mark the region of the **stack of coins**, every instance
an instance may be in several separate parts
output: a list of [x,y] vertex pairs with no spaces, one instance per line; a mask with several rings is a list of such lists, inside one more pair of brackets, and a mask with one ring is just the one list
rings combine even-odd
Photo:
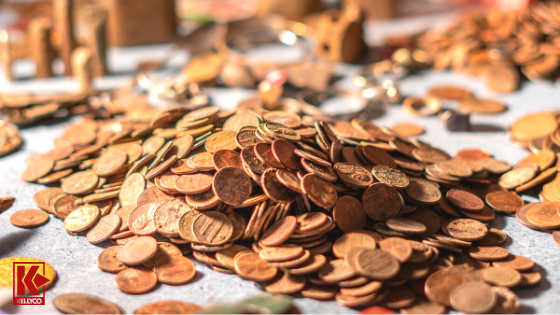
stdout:
[[[267,292],[281,294],[296,294],[321,300],[333,298],[346,307],[361,307],[374,304],[410,312],[415,309],[444,311],[447,306],[463,312],[513,312],[520,306],[516,295],[506,287],[535,284],[541,279],[538,272],[518,273],[532,268],[528,258],[512,255],[500,246],[507,236],[498,230],[486,228],[496,214],[485,202],[498,212],[504,199],[487,197],[489,192],[507,192],[495,182],[508,183],[509,163],[492,158],[487,152],[474,149],[461,151],[453,160],[447,153],[418,140],[410,140],[392,130],[359,119],[329,123],[302,116],[295,110],[266,111],[255,101],[245,101],[238,110],[223,112],[213,105],[191,110],[181,107],[164,110],[135,108],[121,118],[90,120],[69,127],[63,136],[56,140],[57,147],[49,153],[32,159],[22,177],[25,181],[51,184],[60,182],[60,188],[52,187],[37,193],[35,200],[39,207],[64,221],[64,228],[72,235],[86,235],[88,242],[99,243],[108,240],[116,244],[100,253],[98,263],[100,270],[116,273],[115,284],[123,292],[134,294],[149,292],[159,282],[170,284],[186,283],[195,276],[194,264],[185,256],[191,247],[194,259],[209,265],[217,272],[235,273],[246,279],[262,283]],[[484,290],[486,301],[471,301],[471,290]],[[503,272],[529,282],[503,282]],[[476,287],[462,286],[473,281]],[[469,307],[481,304],[479,310]]]

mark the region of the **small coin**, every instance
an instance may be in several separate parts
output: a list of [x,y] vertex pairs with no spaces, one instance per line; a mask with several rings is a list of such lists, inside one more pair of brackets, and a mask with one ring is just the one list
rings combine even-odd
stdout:
[[97,176],[105,177],[114,173],[120,169],[127,161],[128,158],[126,153],[124,150],[116,149],[108,150],[101,155],[98,159],[94,165],[93,169]]
[[189,258],[182,256],[163,256],[158,259],[155,264],[153,270],[156,276],[158,281],[162,283],[176,285],[186,283],[193,279],[196,273],[195,266]]
[[337,174],[339,179],[343,182],[348,185],[359,189],[363,189],[369,186],[373,182],[373,178],[371,173],[366,169],[362,166],[346,162],[337,163],[334,168]]
[[356,271],[343,259],[338,259],[334,260],[330,260],[317,271],[319,279],[326,283],[335,283],[346,280],[350,279],[356,275]]
[[396,168],[396,163],[391,155],[390,155],[385,151],[381,149],[368,145],[363,147],[363,152],[366,159],[371,163],[375,165],[382,165],[387,166],[391,168]]
[[558,211],[559,205],[558,203],[545,202],[543,203],[535,204],[527,210],[526,216],[529,221],[536,226],[543,229],[555,229],[560,228],[560,215],[558,215]]
[[231,150],[217,150],[212,157],[212,161],[216,169],[219,170],[225,167],[232,166],[239,167],[237,168],[242,168],[242,163],[241,158],[238,152]]
[[521,274],[517,271],[513,269],[500,267],[488,267],[480,270],[480,273],[484,281],[490,284],[495,286],[508,287],[508,288],[513,287],[517,285],[521,282],[522,278]]
[[389,237],[382,240],[378,243],[380,248],[384,251],[390,253],[394,257],[401,263],[405,262],[411,257],[412,253],[412,248],[409,242],[404,239],[396,237]]
[[99,269],[103,271],[112,273],[116,273],[123,270],[128,267],[118,259],[118,253],[122,246],[110,246],[101,252],[97,260],[98,265]]
[[367,188],[362,196],[362,202],[365,211],[368,217],[375,221],[385,221],[398,215],[403,207],[403,201],[398,192],[392,187],[383,183],[374,183]]
[[455,219],[448,224],[447,229],[451,236],[461,240],[468,241],[473,241],[480,240],[486,236],[487,232],[487,227],[479,221],[471,219]]
[[471,281],[457,285],[450,294],[450,302],[454,309],[464,312],[474,314],[487,313],[497,304],[497,299],[495,294],[490,286],[482,282]]
[[195,218],[192,224],[192,230],[194,235],[201,244],[208,245],[222,245],[229,241],[233,235],[233,225],[230,219],[225,215],[218,212],[212,211],[210,212],[206,212]]
[[297,170],[297,169],[301,168],[300,159],[295,153],[296,147],[290,142],[286,140],[282,139],[277,139],[271,144],[272,152],[277,160],[283,165],[293,170]]
[[159,205],[150,203],[148,204],[144,204],[137,207],[131,212],[127,220],[127,224],[132,233],[136,235],[153,235],[156,231],[156,227],[153,219],[155,211],[156,211]]
[[414,200],[422,204],[437,204],[442,197],[442,195],[438,187],[431,182],[418,179],[410,179],[409,186],[405,190],[406,194]]
[[155,255],[158,248],[155,238],[148,236],[141,236],[125,244],[119,251],[118,255],[118,259],[125,264],[129,266],[135,266],[139,265],[153,257]]
[[81,195],[86,194],[93,191],[96,187],[98,183],[99,179],[97,175],[91,170],[85,170],[87,171],[78,172],[73,174],[68,177],[63,181],[61,186],[62,190],[68,194],[77,195]]
[[354,231],[347,233],[343,234],[341,237],[337,239],[332,248],[334,255],[339,258],[344,258],[350,249],[355,248],[361,248],[372,249],[376,248],[377,242],[381,240],[380,236],[376,239],[377,235],[371,234],[376,232],[364,231]]
[[542,275],[538,272],[525,272],[521,274],[522,279],[518,286],[529,286],[534,285],[540,282],[542,278]]
[[55,215],[59,218],[64,220],[72,211],[73,211],[80,207],[74,203],[78,198],[72,195],[66,195],[56,201],[54,205]]
[[71,212],[64,220],[64,227],[68,232],[75,233],[83,231],[87,229],[93,225],[97,220],[100,215],[100,212],[98,207],[94,205],[84,205]]
[[479,197],[472,193],[462,190],[454,189],[449,191],[446,195],[447,201],[453,205],[464,210],[469,211],[476,212],[481,211],[484,207],[484,203]]
[[282,245],[284,246],[266,247],[262,248],[259,253],[259,257],[265,260],[270,261],[281,261],[281,262],[295,259],[302,254],[304,250],[301,246],[295,245]]
[[28,209],[26,210],[21,210],[11,215],[10,219],[10,223],[15,226],[23,228],[33,228],[41,226],[47,223],[49,216],[45,211],[36,209]]
[[213,134],[206,140],[205,145],[207,152],[214,153],[219,150],[232,150],[237,149],[237,144],[235,141],[235,139],[237,132],[232,130],[225,130]]
[[548,136],[558,128],[558,123],[556,119],[552,114],[548,113],[538,113],[524,116],[514,122],[511,127],[511,131],[514,137],[520,141],[527,142],[531,140]]
[[378,165],[373,167],[372,171],[373,175],[378,181],[386,184],[397,189],[403,189],[407,188],[409,184],[409,180],[407,176],[399,170],[382,165]]
[[88,232],[86,236],[87,240],[91,243],[94,244],[102,242],[107,239],[112,235],[120,228],[121,224],[121,219],[118,215],[114,214],[110,214],[101,218]]
[[423,234],[428,230],[424,224],[417,222],[413,220],[402,218],[390,218],[384,223],[391,229],[400,232],[411,234]]
[[115,283],[118,289],[125,293],[132,294],[140,294],[148,292],[156,286],[157,282],[157,277],[153,271],[143,268],[127,268],[127,269],[120,271],[117,275],[115,279]]
[[499,185],[506,189],[512,189],[522,185],[528,182],[535,177],[535,171],[530,168],[526,167],[519,167],[521,168],[516,168],[504,174],[500,178]]
[[236,273],[242,277],[246,278],[250,280],[261,282],[268,281],[272,279],[276,276],[277,272],[277,268],[272,266],[265,260],[261,259],[257,253],[238,253],[234,259],[234,269]]
[[509,256],[509,252],[505,249],[501,247],[495,246],[474,246],[469,248],[469,254],[472,258],[485,261],[490,261],[501,260],[505,259]]
[[346,195],[339,198],[336,204],[333,209],[333,217],[337,225],[342,231],[347,232],[358,230],[363,230],[365,226],[366,222],[366,212],[365,212],[361,202],[355,198],[351,196]]
[[534,266],[534,262],[530,259],[526,257],[517,255],[510,255],[505,260],[492,262],[493,267],[494,266],[508,268],[513,269],[519,271],[525,271],[530,269]]
[[196,174],[181,175],[177,181],[175,185],[177,190],[185,194],[192,194],[201,193],[211,188],[212,186],[213,176],[209,174],[205,173],[194,173]]
[[274,278],[270,280],[265,283],[265,291],[274,294],[292,294],[296,293],[300,291],[305,287],[306,281],[305,277],[293,275],[287,272],[278,272]]
[[172,200],[158,207],[153,214],[153,221],[158,233],[164,236],[169,237],[179,237],[179,222],[181,217],[187,212],[193,210],[189,206],[184,203],[177,200]]
[[293,216],[287,216],[276,222],[269,228],[263,233],[260,243],[264,246],[277,246],[281,244],[287,240],[291,235],[295,229],[297,224],[297,219]]
[[524,201],[516,194],[512,192],[504,191],[496,191],[486,194],[486,201],[490,207],[497,211],[507,213],[514,213],[524,205]]
[[361,275],[376,280],[383,280],[390,279],[398,273],[400,269],[400,265],[397,259],[387,252],[379,249],[364,249],[356,255],[354,264],[356,265],[357,269],[356,271]]
[[470,99],[472,96],[471,92],[465,89],[459,87],[451,86],[438,86],[431,88],[428,92],[429,95],[435,96],[442,99],[457,100],[466,99]]
[[311,199],[314,203],[323,208],[328,209],[332,208],[335,205],[338,198],[337,192],[335,186],[331,183],[312,174],[308,174],[303,177],[301,184],[302,189],[309,199]]
[[186,302],[175,300],[166,300],[162,301],[158,301],[146,304],[136,309],[133,314],[195,314],[201,307],[198,305]]
[[53,301],[53,305],[56,309],[65,314],[85,314],[89,313],[112,314],[124,314],[123,308],[114,303],[93,295],[82,293],[64,293],[57,296]]
[[29,182],[33,182],[45,176],[50,173],[54,166],[54,161],[51,159],[45,158],[36,161],[28,166],[22,175],[22,180]]

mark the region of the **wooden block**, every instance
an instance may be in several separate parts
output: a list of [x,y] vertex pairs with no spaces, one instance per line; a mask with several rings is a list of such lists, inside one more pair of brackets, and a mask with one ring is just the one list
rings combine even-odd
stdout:
[[50,40],[52,25],[52,20],[48,17],[36,17],[31,20],[28,26],[29,48],[32,56],[36,64],[36,78],[44,78],[53,76],[52,67],[52,63],[55,57],[55,52]]
[[72,75],[71,64],[71,56],[75,43],[73,33],[73,21],[72,0],[54,0],[53,5],[53,14],[57,31],[60,37],[60,41],[59,55],[63,62],[65,67],[65,75]]
[[317,23],[315,32],[316,42],[316,56],[334,61],[339,61],[349,63],[357,61],[363,54],[366,48],[363,36],[362,19],[356,19],[354,14],[346,14],[343,12],[335,10],[327,10],[322,14]]
[[103,76],[108,74],[106,57],[107,51],[107,29],[106,25],[107,19],[107,12],[103,9],[91,6],[84,11],[85,21],[88,29],[88,33],[86,37],[86,45],[89,47],[92,54],[93,72],[93,76]]

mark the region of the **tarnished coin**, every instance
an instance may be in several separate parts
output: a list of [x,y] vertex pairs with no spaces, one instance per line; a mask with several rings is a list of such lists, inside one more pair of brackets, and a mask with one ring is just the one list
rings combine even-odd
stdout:
[[453,189],[446,194],[447,201],[453,205],[464,210],[476,212],[481,211],[484,207],[484,203],[479,197],[472,193],[463,190]]
[[193,314],[197,312],[201,307],[198,305],[182,301],[174,300],[165,300],[163,301],[158,301],[146,304],[136,309],[132,314]]
[[144,204],[137,207],[131,212],[127,220],[128,226],[132,233],[136,235],[153,235],[156,231],[156,227],[153,218],[154,218],[154,214],[157,209],[159,205],[157,204],[150,203],[148,204]]
[[98,265],[99,269],[103,271],[112,273],[116,273],[123,270],[128,267],[118,259],[118,253],[122,246],[110,246],[101,252],[97,260]]
[[511,255],[511,254],[504,260],[491,262],[493,266],[508,268],[513,269],[519,271],[525,271],[530,269],[534,266],[534,262],[529,258],[523,256],[515,255]]
[[520,208],[524,205],[524,201],[517,194],[513,192],[503,191],[495,191],[487,194],[486,197],[486,201],[490,207],[499,212],[510,213],[514,213]]
[[157,208],[153,214],[153,221],[158,233],[164,236],[169,237],[179,237],[179,221],[182,216],[187,212],[193,210],[189,206],[184,203],[177,200],[172,200]]
[[157,242],[154,237],[146,236],[141,236],[137,238],[128,242],[121,247],[118,254],[118,259],[125,264],[129,266],[135,266],[139,265],[153,257],[156,253],[157,249]]
[[486,236],[488,230],[486,226],[480,222],[476,220],[470,219],[454,219],[447,225],[447,229],[450,235],[458,239],[466,241],[473,241],[480,240]]
[[241,169],[237,167],[232,167],[228,166],[219,170],[213,177],[212,188],[217,197],[223,202],[230,205],[238,205],[250,197],[252,190],[251,178]]
[[285,126],[277,123],[265,122],[259,126],[266,134],[275,139],[281,138],[292,142],[296,142],[301,140],[301,136],[291,128]]
[[359,230],[363,230],[365,226],[366,222],[366,212],[365,212],[361,202],[355,198],[351,196],[346,195],[339,198],[336,204],[333,209],[333,217],[337,225],[342,231],[347,232]]
[[195,218],[192,224],[193,233],[199,242],[205,245],[220,245],[224,244],[230,240],[233,234],[233,225],[230,219],[225,214],[213,211],[211,212],[206,212]]
[[380,182],[384,183],[392,187],[399,189],[403,189],[407,188],[409,184],[409,180],[407,176],[399,170],[382,165],[378,165],[373,167],[372,172],[373,176]]
[[328,219],[327,215],[321,212],[309,212],[298,216],[297,219],[298,224],[296,227],[297,232],[301,233],[315,229],[323,225]]
[[403,200],[397,191],[392,187],[383,183],[374,183],[367,188],[362,196],[362,202],[365,211],[368,217],[375,221],[386,221],[386,220],[397,216],[400,212],[403,206]]
[[442,197],[442,195],[438,187],[431,182],[419,179],[410,179],[409,186],[405,190],[406,194],[414,200],[422,204],[437,204]]
[[182,256],[163,256],[157,260],[153,268],[154,273],[157,277],[158,281],[162,283],[176,285],[186,283],[193,279],[196,273],[195,266],[189,258]]
[[274,278],[278,272],[277,268],[272,266],[265,260],[261,259],[257,253],[247,253],[241,252],[236,255],[234,259],[234,269],[237,274],[244,278],[255,281],[261,282],[268,281]]
[[64,220],[69,214],[78,208],[80,207],[74,203],[79,199],[78,198],[72,195],[66,195],[56,201],[54,205],[55,215],[59,218]]
[[387,166],[391,168],[395,168],[396,164],[392,156],[385,151],[381,149],[374,147],[370,145],[363,146],[363,152],[366,159],[371,163],[375,165],[382,165]]
[[266,195],[272,200],[276,202],[290,202],[294,201],[296,197],[296,193],[280,182],[277,178],[275,169],[267,169],[261,176],[261,186]]
[[535,177],[535,171],[527,167],[519,167],[521,168],[516,168],[504,174],[500,178],[499,185],[507,189],[512,189],[517,187],[526,183]]
[[150,270],[143,268],[128,268],[119,272],[115,279],[115,284],[120,291],[130,294],[140,294],[148,292],[156,286],[157,282],[157,278],[154,272]]
[[33,199],[36,205],[41,209],[46,211],[50,213],[54,213],[54,206],[56,202],[61,198],[67,195],[67,194],[63,192],[61,188],[47,188],[40,191],[35,194]]
[[83,231],[92,226],[97,220],[100,215],[99,207],[92,205],[84,205],[71,212],[64,220],[64,227],[68,232],[75,233]]
[[120,228],[121,224],[121,219],[118,215],[114,214],[110,214],[101,218],[88,232],[86,236],[88,242],[94,244],[99,243],[108,239],[112,235]]
[[267,168],[267,166],[261,161],[257,158],[254,152],[254,146],[248,146],[244,148],[243,148],[241,152],[241,157],[244,164],[245,165],[253,172],[257,173],[258,174],[262,174]]
[[53,305],[56,309],[65,314],[124,314],[124,311],[121,307],[114,303],[90,294],[80,293],[64,293],[57,296],[53,301]]
[[513,287],[517,285],[521,282],[522,278],[520,273],[514,269],[499,267],[488,267],[480,270],[480,273],[484,281],[490,284],[495,286],[508,287],[508,288]]
[[343,182],[348,185],[359,189],[363,189],[369,186],[373,182],[373,178],[371,173],[366,169],[362,166],[346,162],[337,163],[334,167],[339,179]]
[[391,229],[400,232],[412,234],[424,234],[427,230],[426,226],[423,224],[413,220],[402,218],[390,218],[384,223]]
[[280,169],[276,171],[276,177],[279,182],[283,185],[298,193],[303,193],[302,189],[301,188],[301,180],[297,177],[296,172],[284,169]]
[[308,174],[303,177],[301,183],[302,189],[304,192],[314,203],[323,208],[328,209],[332,208],[335,205],[338,198],[337,192],[335,186],[331,183],[312,174]]
[[21,210],[15,213],[10,216],[10,223],[15,226],[23,228],[33,228],[41,226],[47,223],[49,216],[45,211],[36,209],[28,209],[26,210]]
[[258,159],[269,167],[280,169],[285,167],[275,156],[273,153],[270,145],[263,143],[259,143],[254,146],[255,155]]
[[472,281],[457,285],[450,294],[450,301],[453,308],[459,311],[474,314],[488,313],[497,303],[497,298],[491,287],[483,282]]

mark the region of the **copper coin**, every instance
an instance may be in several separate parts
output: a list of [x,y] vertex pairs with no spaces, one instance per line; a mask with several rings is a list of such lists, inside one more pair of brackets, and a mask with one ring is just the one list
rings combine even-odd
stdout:
[[224,244],[230,240],[233,234],[233,225],[230,219],[225,214],[213,211],[204,213],[194,219],[192,226],[193,233],[199,242],[205,245],[220,245]]
[[433,148],[415,148],[412,153],[414,157],[419,161],[433,164],[451,159],[448,154],[441,150]]
[[540,174],[528,182],[518,187],[516,187],[515,191],[517,192],[521,192],[527,190],[536,186],[543,183],[557,174],[557,170],[554,168],[549,168],[540,173]]
[[480,270],[480,273],[484,281],[490,284],[495,286],[508,287],[513,287],[517,285],[521,282],[522,278],[521,274],[517,271],[513,269],[500,267],[488,267]]
[[351,196],[343,196],[338,199],[336,204],[333,209],[333,217],[337,225],[342,231],[347,232],[364,229],[366,221],[366,214],[362,205],[357,199]]
[[340,180],[344,183],[352,187],[363,189],[370,185],[373,181],[373,176],[368,170],[361,166],[345,162],[337,163],[334,168]]
[[97,260],[98,265],[99,269],[103,271],[112,273],[116,273],[123,270],[128,267],[118,259],[118,253],[122,246],[110,246],[101,252]]
[[249,177],[242,169],[235,167],[226,167],[221,169],[214,175],[213,182],[213,190],[217,197],[225,203],[232,205],[239,205],[245,200],[250,197],[252,189],[251,179]]
[[385,280],[393,277],[400,271],[400,265],[398,260],[388,252],[378,249],[364,249],[357,254],[355,258],[356,271],[361,275],[376,280]]
[[458,285],[470,281],[482,281],[482,280],[478,273],[473,273],[473,269],[470,267],[460,267],[456,266],[454,267],[434,272],[427,278],[424,286],[426,297],[430,300],[445,306],[451,307],[450,297],[452,290]]
[[63,197],[67,195],[67,194],[63,192],[61,188],[47,188],[36,193],[33,198],[36,205],[40,208],[50,213],[55,213],[54,206],[56,202]]
[[[341,237],[337,239],[332,248],[334,255],[339,258],[344,258],[349,250],[353,248],[360,248],[373,249],[376,247],[377,241],[375,236],[371,234],[376,232],[364,231],[353,231],[355,232],[344,233]],[[379,241],[382,239],[379,237]]]
[[247,250],[250,250],[246,247],[241,245],[235,244],[233,244],[233,245],[227,248],[221,250],[217,252],[215,256],[217,261],[218,261],[226,267],[232,269],[234,268],[234,258],[237,253]]
[[540,282],[542,278],[542,275],[538,272],[525,272],[520,274],[522,278],[521,282],[517,285],[522,286],[529,286],[534,285]]
[[246,146],[241,152],[241,157],[244,164],[252,171],[258,174],[262,174],[267,168],[266,164],[265,164],[257,158],[257,157],[254,152],[254,146]]
[[131,294],[140,294],[148,292],[156,286],[157,282],[157,277],[153,271],[143,268],[128,268],[119,272],[115,279],[115,283],[118,289],[126,293]]
[[47,159],[51,159],[54,161],[56,161],[68,158],[74,151],[74,147],[68,143],[64,143],[64,144],[56,146],[55,148],[42,156],[42,158]]
[[481,240],[476,243],[480,246],[492,246],[501,245],[505,243],[507,239],[507,235],[503,232],[499,230],[494,228],[490,228],[489,230],[488,228],[488,234]]
[[258,159],[269,167],[276,168],[285,168],[285,167],[281,162],[281,161],[277,159],[273,153],[271,148],[270,145],[263,143],[259,143],[254,146],[254,148],[255,154]]
[[157,248],[157,244],[156,240],[152,237],[146,236],[141,236],[125,244],[119,251],[118,255],[118,259],[125,264],[129,266],[134,266],[139,265],[148,260],[156,254]]
[[265,246],[276,246],[281,244],[287,240],[296,228],[297,222],[296,218],[293,216],[287,216],[276,222],[269,228],[263,233],[260,243]]
[[450,176],[459,177],[469,177],[472,175],[472,171],[463,160],[455,160],[451,159],[451,160],[444,161],[436,163],[435,166],[438,170]]
[[[182,202],[177,200],[172,200],[158,207],[153,213],[153,222],[157,230],[157,232],[166,237],[179,237],[179,221],[183,214],[187,212],[193,210],[189,206]],[[131,215],[134,215],[135,210]]]
[[484,203],[479,197],[472,193],[463,190],[453,189],[446,194],[447,200],[449,202],[453,205],[464,210],[469,211],[477,212],[483,209]]
[[389,237],[384,239],[379,242],[379,246],[382,250],[387,252],[397,259],[400,263],[404,263],[411,257],[412,253],[412,248],[408,241],[404,239],[396,237]]
[[444,314],[446,311],[445,306],[439,304],[431,301],[423,297],[416,297],[415,303],[411,306],[401,309],[401,314]]
[[202,193],[194,194],[190,194],[185,196],[185,200],[187,204],[195,209],[200,210],[207,210],[217,206],[221,204],[221,200],[215,194],[213,190],[208,190]]
[[399,170],[382,165],[378,165],[373,167],[372,171],[373,175],[378,181],[399,189],[403,189],[409,186],[409,180],[407,176]]
[[506,172],[510,170],[511,169],[511,165],[505,161],[497,160],[493,158],[487,158],[489,159],[481,160],[480,162],[485,169],[492,173],[497,174],[501,174]]
[[240,168],[242,167],[242,163],[240,155],[236,151],[230,150],[217,150],[212,157],[212,161],[216,169],[219,170],[225,167],[230,166],[234,166]]
[[560,216],[558,213],[559,204],[557,203],[543,202],[545,203],[540,203],[533,206],[527,210],[526,216],[529,221],[536,226],[540,228],[547,229],[555,229],[560,228]]
[[333,286],[333,287],[322,285],[317,285],[308,283],[301,292],[301,295],[308,298],[319,300],[328,300],[334,298],[338,291],[338,288]]
[[197,172],[198,171],[194,168],[190,167],[187,162],[187,159],[182,159],[175,161],[175,163],[170,167],[170,171],[175,174],[182,175],[189,174]]
[[459,159],[473,160],[476,161],[486,159],[492,156],[487,152],[483,150],[475,149],[463,149],[457,153],[456,157]]
[[321,226],[327,221],[327,217],[324,213],[318,212],[309,212],[301,215],[297,217],[298,224],[296,228],[297,232],[303,232],[312,230]]
[[193,279],[196,273],[195,266],[189,258],[182,256],[165,256],[158,259],[153,268],[153,270],[156,276],[158,281],[162,283],[176,285],[186,283]]
[[319,269],[317,273],[319,278],[326,283],[335,283],[346,280],[350,279],[356,275],[356,271],[343,259],[338,259],[334,260],[330,260]]
[[62,183],[61,187],[66,193],[76,195],[80,195],[85,194],[95,189],[98,183],[99,177],[93,172],[89,170],[86,171],[78,172],[71,175],[65,179]]
[[37,180],[37,183],[42,184],[49,184],[57,182],[61,180],[71,174],[74,171],[71,169],[68,169],[52,173],[48,175]]
[[29,182],[33,182],[40,178],[41,178],[50,173],[54,166],[54,160],[46,158],[37,161],[29,165],[22,175],[22,180]]
[[530,269],[534,266],[534,262],[530,259],[526,257],[517,255],[510,255],[509,257],[504,260],[491,262],[493,266],[495,266],[499,267],[510,268],[519,271],[525,271]]
[[405,190],[406,194],[413,199],[413,200],[423,204],[434,204],[438,203],[442,196],[440,191],[438,187],[434,183],[420,179],[410,179],[409,186]]
[[524,184],[528,182],[535,177],[536,174],[535,171],[528,167],[519,167],[521,168],[516,168],[502,175],[500,178],[499,184],[506,189],[512,189]]
[[314,203],[323,208],[328,209],[332,208],[335,205],[338,198],[337,192],[335,186],[331,183],[312,174],[308,174],[303,177],[301,184],[304,192]]
[[367,188],[362,196],[362,204],[364,205],[364,209],[368,217],[375,221],[385,221],[390,218],[395,217],[399,214],[403,206],[403,202],[395,188],[383,183],[374,183]]
[[154,214],[158,207],[158,204],[144,204],[135,208],[130,214],[127,220],[128,226],[131,231],[136,235],[153,235],[156,231],[156,227],[153,220]]
[[272,152],[277,161],[289,168],[293,170],[298,170],[301,166],[300,159],[295,153],[296,147],[290,142],[286,140],[282,139],[278,139],[271,144]]
[[23,228],[34,228],[46,224],[49,218],[48,214],[45,211],[36,209],[28,209],[26,210],[21,210],[11,215],[10,219],[10,223],[15,226]]
[[274,278],[270,280],[265,283],[265,291],[274,294],[293,294],[298,292],[302,290],[305,286],[306,282],[306,278],[301,276],[293,275],[286,272],[279,272]]
[[149,170],[149,171],[145,176],[145,178],[149,180],[160,174],[164,172],[174,164],[177,160],[177,159],[176,155],[173,155],[167,159],[156,166]]
[[501,260],[505,259],[509,256],[509,252],[505,249],[501,247],[495,246],[474,246],[469,248],[469,254],[472,258],[480,260],[489,261]]
[[181,192],[187,194],[194,194],[204,192],[212,187],[213,176],[209,174],[205,173],[194,173],[196,174],[181,175],[179,179],[177,180],[176,185],[176,189]]
[[402,218],[390,218],[384,223],[391,229],[400,232],[412,234],[424,234],[427,230],[426,226],[423,224],[413,220]]
[[245,129],[238,131],[235,139],[237,144],[240,149],[244,149],[244,148],[249,146],[253,146],[261,142],[261,140],[256,136],[256,132],[257,128],[252,128],[246,127]]
[[133,173],[125,179],[121,188],[119,195],[119,200],[122,206],[126,206],[132,204],[136,204],[139,197],[144,191],[146,187],[146,182],[145,177],[138,173]]
[[87,233],[86,237],[89,242],[93,244],[99,243],[108,239],[112,235],[120,228],[121,224],[121,219],[118,215],[114,214],[110,214],[101,218]]
[[64,227],[68,232],[73,233],[82,232],[90,227],[96,222],[100,215],[99,208],[94,205],[83,205],[78,208],[70,213],[64,220]]
[[139,206],[144,204],[149,203],[163,204],[173,199],[173,197],[167,194],[162,191],[157,187],[154,186],[147,189],[142,192],[138,197],[136,203]]
[[294,201],[296,196],[295,192],[284,185],[277,179],[276,173],[276,169],[268,169],[262,174],[261,179],[261,185],[266,195],[272,200],[278,202],[290,202]]
[[163,257],[184,256],[182,252],[178,247],[173,244],[166,242],[157,242],[157,249],[156,254],[146,261],[141,264],[148,269],[153,269],[153,268],[158,260]]
[[286,261],[294,259],[301,255],[304,251],[303,247],[296,245],[282,245],[284,246],[266,247],[262,248],[259,253],[259,257],[268,261]]
[[454,309],[463,312],[474,314],[488,313],[497,304],[497,299],[495,294],[490,286],[482,282],[471,281],[457,285],[450,294],[450,303]]
[[58,218],[63,219],[64,219],[72,212],[78,208],[79,208],[79,205],[76,205],[75,202],[78,198],[72,195],[67,195],[57,200],[54,205],[55,214]]
[[127,159],[127,155],[125,151],[117,149],[108,150],[99,157],[94,166],[93,169],[98,176],[105,177],[116,172],[126,163]]
[[175,184],[179,177],[180,176],[170,172],[161,175],[155,178],[154,181],[156,185],[167,191],[174,191],[177,189],[176,188]]
[[375,165],[383,165],[387,166],[391,168],[395,168],[396,164],[393,158],[385,151],[381,149],[368,145],[363,147],[363,152],[366,159],[371,163]]
[[201,307],[195,304],[190,303],[181,301],[173,300],[165,300],[163,301],[158,301],[146,304],[136,309],[133,314],[195,314]]
[[325,156],[323,156],[319,157],[304,150],[297,149],[293,152],[302,158],[302,162],[307,161],[307,162],[311,162],[321,166],[327,167],[331,167],[332,166],[330,162],[326,160],[326,156],[325,159],[321,158]]
[[284,169],[280,169],[276,171],[276,177],[279,182],[283,185],[298,193],[302,193],[301,186],[301,180],[297,177],[296,172]]
[[458,239],[466,241],[474,241],[479,240],[485,237],[487,233],[487,227],[479,221],[470,219],[455,219],[448,224],[447,229],[449,231],[450,235]]
[[523,206],[524,204],[523,200],[516,193],[505,191],[495,191],[487,194],[486,197],[486,201],[490,207],[497,211],[502,212],[509,213],[513,213]]
[[57,296],[53,301],[53,306],[62,313],[69,314],[83,314],[95,312],[101,314],[123,314],[124,312],[122,308],[116,304],[93,295],[82,293],[65,293]]
[[287,270],[290,274],[297,275],[305,275],[313,273],[319,270],[327,261],[326,257],[320,254],[315,254],[309,258],[302,264],[300,264],[293,268]]
[[419,208],[411,213],[406,214],[402,217],[409,219],[419,222],[426,226],[427,230],[426,233],[422,234],[423,237],[429,237],[434,234],[435,234],[440,230],[441,226],[441,221],[439,216],[433,211],[427,208],[423,208],[419,207]]
[[261,259],[257,253],[240,253],[235,256],[234,261],[234,269],[237,274],[244,278],[255,281],[261,282],[268,281],[272,279],[276,276],[277,272],[277,268],[272,266],[265,260]]

